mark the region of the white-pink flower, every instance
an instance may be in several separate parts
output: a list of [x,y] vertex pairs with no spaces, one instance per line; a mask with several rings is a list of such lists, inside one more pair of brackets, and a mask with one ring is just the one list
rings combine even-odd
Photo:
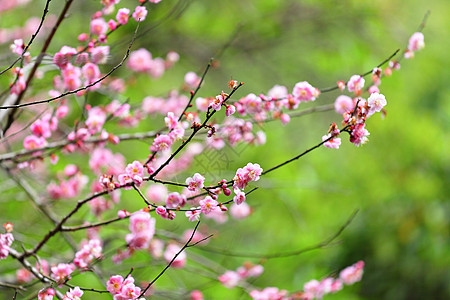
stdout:
[[293,89],[293,97],[300,101],[305,101],[305,102],[309,101],[313,101],[319,96],[320,92],[317,88],[315,88],[305,81],[301,82],[296,83]]
[[364,263],[363,261],[358,261],[357,263],[344,269],[340,272],[339,277],[342,281],[344,283],[347,285],[350,285],[361,280],[362,278],[363,273]]
[[411,37],[409,40],[408,46],[408,50],[412,51],[416,51],[421,49],[424,48],[425,44],[424,41],[424,37],[423,33],[419,32],[415,32]]
[[348,91],[353,92],[361,91],[363,88],[364,87],[365,79],[359,75],[352,75],[347,84]]
[[351,98],[348,96],[345,95],[341,95],[337,97],[335,101],[334,106],[336,112],[342,115],[343,114],[346,112],[352,111],[354,108],[354,104],[352,98]]
[[219,206],[218,208],[218,203],[217,201],[212,199],[210,196],[206,196],[203,200],[199,201],[200,206],[201,210],[202,213],[207,214],[211,213],[211,212],[220,210]]
[[367,102],[369,106],[369,110],[368,114],[369,116],[374,114],[376,112],[380,112],[387,103],[387,102],[384,95],[382,94],[376,93],[372,93],[369,97],[367,101]]
[[116,18],[119,24],[124,25],[128,22],[130,10],[126,8],[120,8],[117,13]]
[[193,176],[186,179],[186,183],[188,186],[188,190],[195,192],[201,190],[204,186],[205,177],[198,173],[195,173]]
[[144,7],[146,6],[137,6],[135,9],[135,10],[132,15],[132,16],[136,21],[140,22],[144,21],[148,13],[146,8]]

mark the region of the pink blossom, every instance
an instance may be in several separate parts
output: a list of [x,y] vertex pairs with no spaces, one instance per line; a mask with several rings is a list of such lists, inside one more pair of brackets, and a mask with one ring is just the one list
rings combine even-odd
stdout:
[[123,283],[123,277],[119,275],[115,275],[110,277],[107,283],[107,289],[110,293],[114,295],[120,293]]
[[143,249],[148,247],[151,240],[155,232],[155,219],[151,218],[150,214],[145,212],[140,211],[131,215],[130,220],[130,224],[129,228],[132,234],[128,234],[125,239],[130,248],[137,249]]
[[260,291],[256,290],[252,290],[249,295],[255,300],[281,300],[288,299],[286,297],[288,293],[286,290],[279,290],[278,288],[274,287],[266,287],[266,288]]
[[196,73],[192,72],[187,72],[184,78],[184,81],[189,88],[196,88],[200,82],[201,80],[201,79]]
[[126,173],[137,183],[141,183],[143,179],[144,173],[144,168],[142,164],[138,161],[133,161],[132,163],[128,164],[125,170]]
[[74,264],[67,264],[61,263],[56,266],[52,267],[51,270],[52,274],[51,275],[55,280],[59,282],[63,282],[63,281],[71,278],[70,275],[76,268]]
[[239,205],[238,205],[235,203],[233,203],[230,207],[230,214],[233,218],[237,219],[241,219],[245,218],[251,214],[251,209],[249,205],[246,203],[244,202]]
[[148,199],[152,202],[157,203],[161,203],[165,201],[168,195],[168,190],[166,186],[161,184],[152,184],[154,185],[150,185],[146,192],[146,195]]
[[318,97],[320,93],[318,89],[311,86],[308,82],[304,81],[303,82],[299,82],[294,86],[293,93],[294,98],[298,100],[307,102],[308,101],[313,101]]
[[77,285],[74,289],[70,288],[68,292],[64,295],[63,300],[80,300],[82,295],[83,295],[83,292]]
[[23,147],[28,150],[31,150],[41,148],[47,145],[47,142],[44,137],[38,137],[34,135],[30,135],[25,138],[23,142]]
[[155,138],[151,148],[151,151],[157,152],[158,151],[163,151],[170,150],[170,148],[172,144],[173,143],[171,138],[167,135],[162,134]]
[[140,22],[144,21],[148,13],[146,8],[144,7],[146,6],[137,6],[135,9],[135,10],[132,15],[132,16],[136,21]]
[[[329,148],[339,149],[339,147],[341,144],[341,138],[335,137],[322,144],[326,147]],[[330,134],[322,136],[322,141],[324,141],[331,137],[332,136],[331,133]]]
[[105,122],[107,117],[105,112],[99,107],[94,107],[90,109],[88,113],[88,117],[85,123],[91,134],[95,133],[100,132]]
[[[164,253],[164,259],[169,263],[181,249],[181,247],[175,244],[171,243],[167,247]],[[186,262],[186,253],[183,251],[177,256],[173,262],[172,261],[171,267],[178,268],[182,268],[185,266]]]
[[124,25],[128,22],[130,10],[126,8],[123,8],[119,9],[116,15],[116,20],[117,20],[119,24]]
[[175,209],[178,207],[183,207],[186,203],[186,197],[185,195],[181,195],[177,192],[174,192],[169,194],[166,200],[166,207],[171,209]]
[[341,95],[337,97],[335,101],[334,106],[336,112],[342,115],[343,114],[346,112],[352,111],[354,108],[354,104],[352,98],[349,97],[345,95]]
[[220,210],[221,209],[217,206],[218,204],[218,202],[217,201],[212,199],[210,196],[206,196],[203,200],[199,201],[199,203],[201,207],[201,212],[205,214],[208,214],[214,211]]
[[275,86],[271,88],[268,92],[268,96],[272,98],[273,99],[281,99],[287,97],[288,91],[286,87],[285,86],[275,85]]
[[189,218],[189,221],[194,222],[194,221],[198,221],[200,219],[200,215],[201,211],[199,210],[188,210],[190,211],[186,211],[185,214],[186,217]]
[[365,127],[365,123],[361,123],[363,124],[357,124],[351,132],[350,135],[350,142],[354,143],[355,145],[359,147],[360,145],[364,144],[368,141],[368,137],[370,134]]
[[362,278],[363,273],[364,263],[363,261],[358,261],[357,263],[344,269],[340,272],[339,277],[342,281],[344,284],[349,285],[353,284],[356,282],[360,281]]
[[68,106],[64,105],[62,105],[58,107],[56,111],[56,117],[59,119],[63,118],[67,115],[69,110]]
[[233,105],[227,105],[226,108],[226,116],[228,116],[228,117],[232,115],[236,112],[236,107]]
[[36,137],[40,137],[49,138],[51,135],[51,131],[49,122],[45,120],[41,119],[37,119],[36,121],[31,124],[30,128],[34,135],[38,136]]
[[186,179],[186,183],[188,186],[188,190],[191,191],[196,192],[202,189],[204,186],[205,177],[198,173],[195,173],[193,177],[190,177]]
[[204,298],[202,292],[198,290],[195,290],[191,291],[190,295],[189,300],[203,300]]
[[246,199],[245,194],[245,193],[238,189],[234,189],[235,196],[233,197],[233,201],[238,205],[242,204]]
[[168,130],[172,130],[176,128],[178,124],[178,119],[174,114],[173,112],[168,112],[166,117],[164,118],[166,126],[170,129]]
[[352,75],[347,84],[348,91],[352,92],[356,92],[361,91],[364,86],[365,81],[364,78],[359,75]]
[[261,168],[259,164],[255,164],[249,163],[243,168],[239,168],[236,173],[235,177],[233,179],[234,182],[233,187],[235,188],[244,189],[250,181],[258,181],[259,177],[262,173],[263,169]]
[[135,51],[131,52],[127,62],[127,67],[134,71],[139,72],[145,72],[149,71],[152,65],[152,57],[151,53],[147,50],[143,48],[142,48]]
[[423,33],[419,32],[415,32],[411,37],[409,40],[408,46],[408,50],[413,51],[417,51],[423,48],[424,48],[425,44],[424,41],[424,37]]
[[161,1],[163,0],[149,0],[149,2],[157,4],[156,3],[162,2]]
[[280,115],[280,119],[283,125],[285,125],[290,122],[290,115],[284,113]]
[[200,97],[195,100],[197,108],[201,111],[202,111],[206,112],[210,104],[210,102],[209,98],[204,98]]
[[110,50],[109,46],[97,46],[99,47],[92,48],[91,51],[91,59],[93,63],[98,64],[102,64],[106,63],[109,55]]
[[238,284],[241,279],[241,278],[237,272],[228,270],[224,274],[220,275],[218,279],[221,283],[221,284],[230,289],[231,288],[233,288],[238,285]]
[[52,288],[48,288],[46,289],[41,289],[38,294],[38,300],[52,300],[54,295],[56,294],[54,289]]
[[92,63],[86,63],[82,68],[82,72],[84,77],[87,79],[88,83],[92,83],[98,79],[99,78],[101,74],[99,68],[96,64]]
[[387,102],[384,95],[382,94],[376,93],[372,93],[369,97],[367,101],[369,108],[368,117],[376,112],[380,112],[387,103]]
[[221,95],[217,95],[209,105],[209,107],[217,111],[219,111],[220,110],[225,99],[224,96],[224,94],[219,94]]
[[4,259],[8,256],[10,248],[14,240],[12,233],[6,233],[4,234],[0,234],[0,260],[3,259]]
[[91,20],[90,27],[90,32],[94,35],[101,35],[106,33],[108,29],[108,25],[107,24],[103,18],[99,18]]

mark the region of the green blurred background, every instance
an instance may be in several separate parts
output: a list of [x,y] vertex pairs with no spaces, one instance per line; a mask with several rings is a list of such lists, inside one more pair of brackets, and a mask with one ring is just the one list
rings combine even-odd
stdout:
[[[275,253],[299,249],[319,243],[335,233],[357,208],[360,212],[334,245],[297,256],[263,261],[208,253],[198,249],[189,250],[188,257],[203,255],[232,271],[246,261],[262,262],[266,272],[251,283],[257,287],[275,286],[294,292],[302,289],[304,283],[314,278],[320,279],[362,259],[367,264],[362,282],[333,295],[327,295],[326,299],[450,299],[449,202],[449,74],[448,43],[449,6],[447,1],[300,1],[278,0],[240,1],[173,1],[165,0],[151,8],[146,21],[141,25],[133,50],[144,46],[155,56],[162,56],[172,49],[180,54],[181,61],[158,80],[139,75],[125,93],[136,104],[148,95],[161,95],[182,84],[184,74],[189,71],[202,72],[210,57],[216,56],[220,64],[209,73],[199,96],[213,96],[225,88],[230,77],[246,83],[235,96],[265,93],[275,84],[286,85],[290,91],[296,82],[307,80],[315,87],[322,88],[371,69],[399,48],[403,49],[412,33],[417,29],[427,11],[431,11],[424,31],[426,46],[411,60],[402,60],[400,71],[383,80],[380,89],[388,101],[386,119],[376,115],[369,120],[370,142],[359,149],[344,139],[340,150],[320,148],[297,161],[263,177],[255,186],[261,187],[249,196],[247,201],[254,213],[245,220],[230,219],[226,224],[217,224],[210,220],[204,221],[204,232],[216,233],[209,246],[242,253]],[[248,162],[259,163],[264,170],[292,157],[319,142],[331,122],[340,123],[341,117],[332,111],[295,118],[284,128],[278,121],[261,126],[268,136],[266,146],[242,147],[238,154],[224,149],[231,160],[229,168],[216,170],[216,178],[232,178],[234,171]],[[184,291],[200,287],[207,299],[247,299],[240,288],[228,290],[212,279],[202,276],[204,267],[193,261],[185,271],[171,270],[156,284],[156,290],[169,290],[155,298],[181,298]],[[86,11],[92,12],[100,8],[98,1],[77,1],[54,43],[53,51],[88,28]],[[155,264],[152,268],[137,268],[132,275],[142,280],[153,278],[163,266],[144,253],[117,269],[126,274],[129,266]],[[25,22],[27,16],[39,15],[43,1],[33,1],[37,6],[20,8],[2,15],[0,25],[6,27]],[[120,60],[135,28],[129,24],[112,37],[112,66]],[[146,159],[149,147],[138,142],[116,146],[113,151],[126,151],[127,161]],[[180,217],[173,222],[157,219],[157,227],[180,233],[193,224]],[[122,205],[129,210],[139,209],[141,204],[132,191],[122,192]],[[301,105],[300,109],[334,102],[339,92],[325,93],[315,102]],[[26,208],[26,201],[14,206],[2,199],[1,206],[12,214]],[[196,171],[212,171],[199,163],[192,172],[178,175],[179,182]],[[74,278],[83,286],[89,286],[88,274]],[[128,225],[123,223],[113,228],[125,235]],[[14,189],[7,192],[22,200],[26,197]],[[122,1],[118,7],[130,7],[138,1]],[[109,299],[91,294],[87,294],[85,299]],[[121,68],[119,74],[126,77],[130,71]],[[140,129],[158,128],[159,124],[151,126],[141,125]],[[72,162],[73,157],[62,158],[62,164]],[[21,227],[19,215],[15,214],[18,231]],[[52,3],[51,9],[57,10],[61,3]],[[8,219],[4,212],[0,219]]]

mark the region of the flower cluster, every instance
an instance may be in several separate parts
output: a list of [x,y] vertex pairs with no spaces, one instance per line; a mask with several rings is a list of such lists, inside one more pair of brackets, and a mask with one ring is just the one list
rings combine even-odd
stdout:
[[74,263],[78,268],[86,268],[89,264],[91,262],[95,259],[101,257],[102,253],[102,244],[100,240],[98,239],[92,239],[82,245],[81,249],[75,254]]
[[130,249],[140,249],[147,248],[155,232],[155,219],[151,217],[149,213],[141,211],[139,211],[132,214],[130,218],[130,223],[129,228],[131,233],[127,235],[125,239]]
[[262,265],[253,265],[251,262],[246,263],[235,271],[228,270],[218,278],[222,285],[228,288],[232,288],[238,285],[242,281],[250,277],[258,277],[263,273],[264,269]]
[[125,279],[119,275],[111,276],[107,282],[107,290],[114,296],[114,300],[128,300],[137,299],[141,292],[141,288],[134,285],[134,277],[129,276]]
[[404,57],[408,59],[414,57],[414,52],[423,49],[425,46],[424,37],[423,33],[419,32],[416,32],[410,37],[407,49],[404,54]]

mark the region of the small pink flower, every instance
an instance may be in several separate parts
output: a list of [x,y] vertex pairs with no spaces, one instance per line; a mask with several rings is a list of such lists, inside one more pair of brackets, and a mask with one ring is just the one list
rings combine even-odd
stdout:
[[232,115],[236,112],[236,107],[233,105],[227,105],[226,108],[226,116],[228,116],[228,117]]
[[[341,138],[335,137],[331,139],[323,144],[325,147],[330,148],[339,149],[339,147],[341,144]],[[331,133],[327,135],[325,135],[322,137],[322,141],[324,141],[331,137]]]
[[233,201],[238,205],[242,204],[245,200],[246,199],[245,194],[245,193],[238,189],[234,189],[235,196],[233,197]]
[[113,275],[115,276],[111,276],[107,282],[107,290],[113,295],[119,294],[122,288],[124,279],[123,278],[122,276],[118,275]]
[[181,195],[177,192],[174,192],[169,194],[166,200],[166,207],[172,209],[176,209],[176,208],[184,206],[186,203],[186,197],[185,195]]
[[423,33],[419,32],[415,32],[411,37],[409,40],[408,46],[408,50],[412,51],[416,51],[421,49],[424,48],[425,44],[424,41],[424,37]]
[[4,259],[9,255],[10,247],[12,244],[14,240],[12,233],[6,233],[4,234],[0,234],[0,260],[3,259]]
[[103,18],[96,18],[98,19],[93,19],[90,24],[90,31],[93,35],[97,35],[98,36],[106,33],[108,29],[108,25],[107,24]]
[[137,6],[135,9],[135,10],[132,15],[132,16],[136,21],[140,22],[144,21],[147,15],[147,9],[143,6]]
[[173,112],[168,112],[167,115],[168,116],[164,118],[166,126],[170,129],[168,130],[172,130],[176,128],[178,124],[178,119],[174,114]]
[[372,93],[369,97],[367,102],[369,106],[369,110],[368,114],[369,116],[375,113],[376,112],[380,112],[387,103],[387,102],[384,95],[382,94],[376,93]]
[[189,300],[203,300],[204,298],[202,292],[198,290],[195,290],[191,291],[190,295]]
[[218,111],[220,110],[225,99],[224,96],[224,94],[219,94],[221,95],[217,95],[209,105],[209,107],[210,107],[215,110]]
[[342,281],[344,283],[347,285],[350,285],[361,280],[362,278],[363,273],[364,263],[363,261],[358,261],[357,263],[344,269],[340,272],[339,277]]
[[354,104],[352,98],[349,97],[345,95],[341,95],[337,97],[335,101],[334,106],[336,112],[342,115],[343,114],[346,112],[352,111],[354,108]]
[[201,211],[199,210],[189,210],[191,211],[187,211],[186,210],[185,215],[188,219],[189,217],[189,221],[194,222],[194,221],[198,221],[200,218]]
[[24,148],[30,150],[41,148],[47,145],[47,141],[42,137],[38,137],[34,135],[30,135],[25,138],[23,144]]
[[294,87],[293,91],[293,95],[297,100],[304,101],[313,101],[318,97],[320,93],[318,89],[311,86],[308,82],[304,81],[302,82],[298,82]]
[[205,214],[208,214],[214,211],[217,211],[221,209],[218,207],[218,203],[217,201],[212,199],[210,196],[206,196],[203,200],[199,201],[199,203],[201,207],[201,212]]
[[189,72],[185,74],[184,80],[186,84],[189,88],[193,88],[197,87],[201,80],[202,79],[193,72]]
[[167,135],[162,134],[155,138],[151,148],[151,151],[165,151],[169,150],[173,142],[171,138]]
[[359,75],[352,75],[347,84],[348,91],[352,92],[356,92],[361,91],[364,86],[365,81],[364,78]]
[[230,289],[238,285],[238,284],[241,279],[241,278],[237,272],[232,271],[228,270],[223,274],[219,276],[218,280],[226,287]]
[[38,294],[38,300],[52,300],[54,295],[56,294],[54,289],[52,288],[48,288],[46,289],[41,289]]
[[186,179],[186,184],[188,184],[188,190],[191,191],[195,192],[201,190],[204,186],[205,177],[198,173],[195,173],[193,177],[190,177]]
[[238,205],[235,203],[233,203],[230,207],[230,214],[233,218],[238,219],[243,219],[250,215],[251,213],[251,207],[246,203],[244,202],[239,205]]
[[128,22],[130,10],[126,8],[123,8],[119,9],[116,15],[116,20],[117,20],[119,24],[124,25]]
[[67,264],[61,263],[56,266],[52,267],[51,270],[52,274],[51,275],[55,280],[59,282],[63,282],[63,281],[71,278],[70,275],[76,268],[74,264]]
[[64,294],[63,300],[80,300],[82,295],[83,295],[83,292],[77,285],[74,289],[70,288],[65,295]]

